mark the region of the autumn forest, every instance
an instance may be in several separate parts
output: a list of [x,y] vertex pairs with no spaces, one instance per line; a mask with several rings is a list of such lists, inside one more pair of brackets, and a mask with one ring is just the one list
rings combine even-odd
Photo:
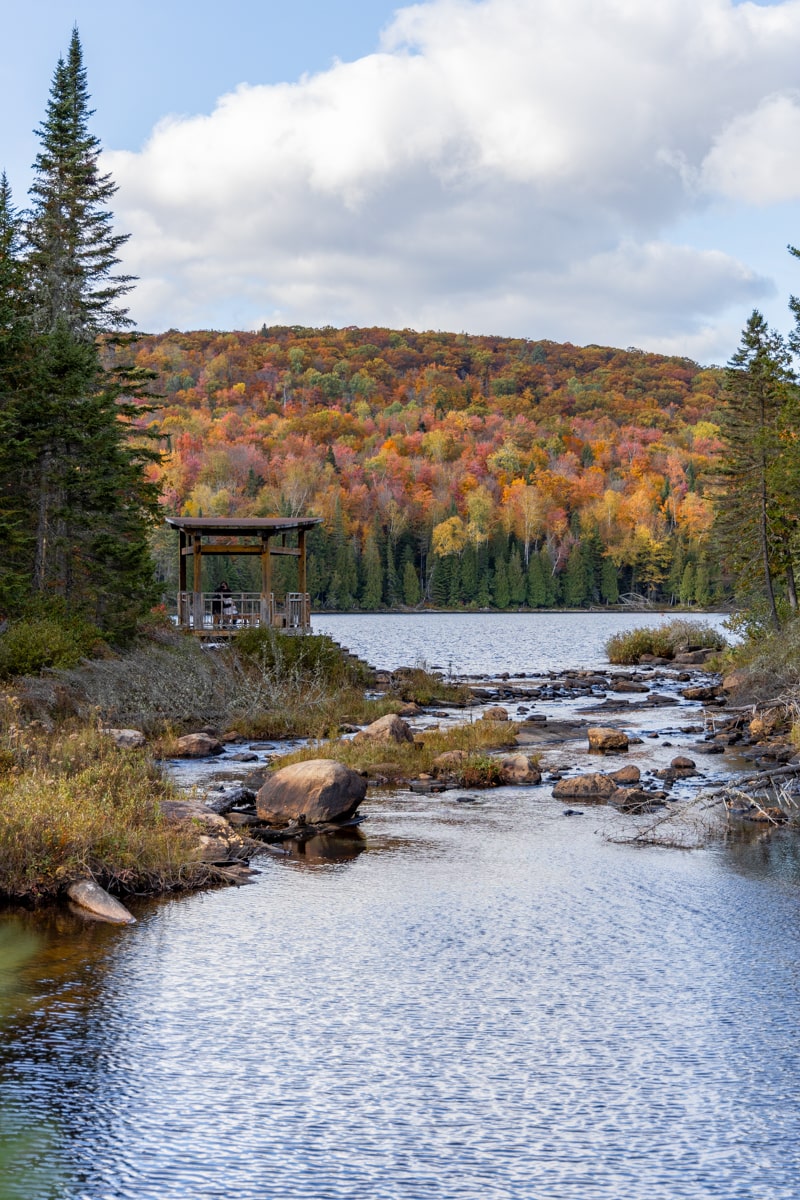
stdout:
[[[342,609],[429,605],[447,607],[600,606],[637,596],[665,604],[707,605],[724,597],[726,585],[711,547],[713,478],[721,448],[718,410],[725,372],[646,352],[515,339],[381,329],[263,327],[259,333],[174,332],[138,338],[133,347],[137,369],[153,372],[151,409],[143,408],[137,424],[162,451],[162,462],[149,468],[167,513],[210,516],[313,513],[325,519],[310,542],[309,585],[315,607]],[[172,535],[160,532],[155,553],[165,591],[175,590]],[[225,568],[237,588],[252,586],[246,566]],[[284,559],[277,587],[292,589],[294,562]]]

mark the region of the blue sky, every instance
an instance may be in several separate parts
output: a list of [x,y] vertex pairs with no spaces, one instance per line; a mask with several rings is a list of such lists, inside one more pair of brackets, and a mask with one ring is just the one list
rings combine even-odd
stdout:
[[120,190],[114,205],[120,229],[131,233],[125,265],[141,278],[130,308],[142,328],[251,328],[268,323],[405,325],[653,348],[719,363],[731,355],[752,306],[785,330],[787,294],[800,291],[800,266],[784,248],[800,238],[800,0],[734,4],[731,0],[585,0],[429,0],[414,6],[371,0],[209,3],[205,0],[143,0],[124,6],[85,0],[32,0],[5,13],[0,76],[0,159],[22,204],[52,71],[76,20],[82,37],[98,133]]

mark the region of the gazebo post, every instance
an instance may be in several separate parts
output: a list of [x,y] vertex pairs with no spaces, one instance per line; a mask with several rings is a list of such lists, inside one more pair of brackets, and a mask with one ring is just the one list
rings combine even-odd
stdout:
[[301,597],[301,627],[304,631],[309,623],[309,614],[306,610],[307,577],[306,558],[306,533],[305,529],[298,529],[298,547],[299,551],[298,568],[298,587]]
[[202,590],[202,537],[201,533],[195,533],[193,539],[193,624],[195,630],[202,630],[204,626],[203,599]]
[[262,570],[260,612],[260,622],[262,626],[271,627],[273,622],[272,603],[271,594],[272,590],[271,573],[271,557],[269,545],[269,534],[263,534],[262,539],[261,564]]
[[178,607],[179,617],[179,626],[188,627],[189,623],[189,612],[186,600],[187,580],[187,568],[186,559],[187,539],[185,531],[180,528],[179,533],[179,603]]

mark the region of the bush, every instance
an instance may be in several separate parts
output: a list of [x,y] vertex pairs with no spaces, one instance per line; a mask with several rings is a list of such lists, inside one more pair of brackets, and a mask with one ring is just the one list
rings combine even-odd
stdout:
[[708,623],[678,618],[654,628],[640,627],[627,632],[614,635],[606,642],[605,648],[610,662],[616,665],[634,665],[640,662],[643,655],[648,654],[668,659],[685,650],[707,648],[721,650],[726,644],[725,639]]
[[45,669],[68,669],[74,667],[83,658],[104,647],[98,628],[79,617],[44,615],[14,621],[0,638],[0,678],[7,679],[17,676],[36,674]]
[[370,682],[370,672],[361,661],[350,658],[332,638],[318,634],[306,636],[283,634],[271,628],[255,628],[242,631],[236,637],[233,644],[234,652],[244,661],[255,665],[264,672],[278,672],[288,675],[303,675],[314,678],[328,687],[364,686]]

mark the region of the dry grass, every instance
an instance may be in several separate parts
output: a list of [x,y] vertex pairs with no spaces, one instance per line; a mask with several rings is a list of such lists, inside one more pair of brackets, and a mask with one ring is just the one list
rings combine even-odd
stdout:
[[636,665],[643,654],[649,654],[669,659],[683,650],[705,648],[721,649],[724,645],[724,639],[709,623],[681,618],[676,618],[657,627],[643,627],[615,635],[608,639],[605,647],[610,663],[617,665]]
[[514,747],[519,726],[513,723],[479,720],[445,729],[427,731],[412,743],[377,743],[368,741],[334,740],[315,743],[275,761],[274,767],[279,768],[297,762],[318,758],[334,759],[360,772],[372,773],[383,764],[391,764],[399,776],[411,778],[432,772],[434,759],[444,752],[456,750],[465,752],[468,758],[452,771],[464,786],[481,786],[481,780],[496,782],[493,769],[496,765],[485,751]]
[[[91,726],[67,725],[54,732],[28,728],[22,731],[14,721],[6,719],[0,745],[0,895],[7,897],[42,897],[55,895],[76,878],[91,876],[114,892],[153,892],[195,886],[207,877],[207,868],[192,859],[195,838],[191,831],[167,823],[160,814],[160,800],[176,794],[143,752],[118,750],[111,740]],[[6,705],[6,718],[13,716]]]

